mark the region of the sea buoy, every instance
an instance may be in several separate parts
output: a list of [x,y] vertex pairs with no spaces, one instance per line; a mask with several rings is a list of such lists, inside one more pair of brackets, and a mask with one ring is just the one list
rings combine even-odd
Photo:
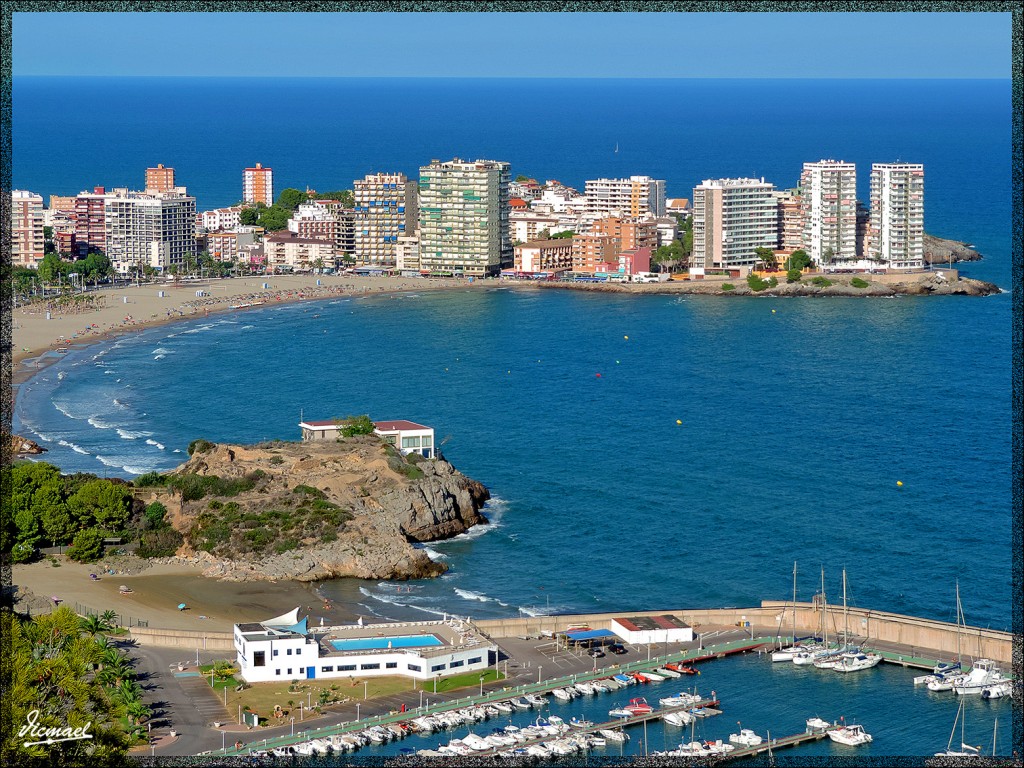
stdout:
[[624,337],[625,340],[628,340],[630,336],[626,335]]
[[682,423],[682,421],[678,419],[676,421],[677,425],[681,425]]
[[771,311],[772,314],[775,314],[777,310],[773,309]]
[[899,479],[896,484],[897,484],[898,487],[902,487],[903,484],[901,480],[900,482]]
[[594,375],[598,378],[599,378],[603,375],[601,373],[597,373]]

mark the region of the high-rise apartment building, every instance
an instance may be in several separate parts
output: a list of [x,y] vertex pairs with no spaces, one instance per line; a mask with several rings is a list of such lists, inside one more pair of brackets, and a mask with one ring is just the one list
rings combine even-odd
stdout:
[[638,217],[619,217],[611,216],[596,220],[588,232],[592,234],[608,234],[616,240],[618,251],[635,250],[642,248],[656,249],[658,245],[658,229],[657,222],[653,219],[642,219]]
[[44,239],[44,213],[42,196],[28,191],[14,189],[11,193],[11,226],[12,264],[20,266],[37,267],[43,259],[45,250]]
[[778,190],[774,194],[778,203],[777,220],[778,238],[776,248],[788,254],[803,247],[803,219],[801,209],[800,189]]
[[166,270],[171,267],[184,265],[186,254],[196,254],[196,199],[182,193],[178,191],[153,195],[119,189],[106,196],[104,202],[105,251],[117,272],[126,273],[143,266]]
[[158,164],[155,168],[147,168],[145,178],[145,190],[150,193],[169,192],[175,190],[175,172],[173,168],[166,168],[162,164]]
[[800,183],[801,191],[801,215],[803,219],[803,248],[816,265],[826,265],[841,261],[855,261],[858,256],[856,249],[856,173],[854,164],[829,159],[804,164]]
[[585,233],[575,235],[572,239],[571,263],[573,271],[592,273],[598,271],[599,265],[606,264],[616,261],[621,249],[619,242],[614,236],[602,233]]
[[419,215],[421,268],[435,272],[481,276],[498,274],[502,268],[512,266],[513,254],[509,232],[509,199],[510,163],[484,160],[466,162],[456,158],[447,162],[435,160],[420,169],[420,208]]
[[889,268],[902,269],[921,269],[924,263],[924,200],[924,169],[922,164],[904,163],[873,163],[870,181],[870,227],[868,237],[868,257],[885,262]]
[[272,206],[274,201],[273,178],[272,169],[263,167],[260,163],[256,163],[255,168],[245,168],[243,174],[243,201],[251,203],[262,203],[268,206]]
[[759,261],[755,249],[762,247],[774,250],[777,244],[778,223],[777,205],[773,185],[761,179],[745,178],[705,180],[693,190],[693,247],[691,263],[694,268],[713,269],[755,264]]
[[352,253],[357,264],[376,266],[394,266],[396,262],[396,249],[398,238],[415,231],[418,219],[418,201],[417,182],[409,180],[403,173],[388,174],[367,174],[363,179],[353,181],[354,211],[354,249]]
[[83,258],[93,252],[106,252],[105,204],[108,196],[103,186],[96,186],[92,192],[83,191],[76,197],[75,208],[76,223],[75,228],[75,247],[79,258]]
[[643,216],[662,217],[666,214],[665,199],[665,181],[653,179],[647,176],[632,176],[627,179],[606,179],[586,180],[585,185],[586,209],[588,215],[594,218],[606,216]]

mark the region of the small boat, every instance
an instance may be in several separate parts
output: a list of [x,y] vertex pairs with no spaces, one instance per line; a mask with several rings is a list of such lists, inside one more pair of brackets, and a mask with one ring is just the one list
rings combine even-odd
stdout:
[[647,714],[653,711],[653,707],[651,707],[643,697],[640,697],[631,699],[629,704],[624,709],[628,711],[633,715]]
[[576,728],[588,728],[593,727],[594,723],[585,719],[578,719],[574,717],[569,720],[569,725]]
[[[964,727],[965,723],[964,710],[964,701],[961,699],[947,746],[947,750],[934,754],[938,757],[981,757],[980,747],[975,747],[968,745],[964,742]],[[959,720],[961,731],[961,742],[959,750],[952,750],[952,744],[958,722]]]
[[602,680],[598,681],[591,681],[590,685],[595,689],[595,693],[606,693],[613,689]]
[[827,731],[832,725],[832,724],[818,717],[811,717],[806,722],[806,728],[808,733],[815,733]]
[[697,674],[697,671],[694,667],[680,663],[674,663],[665,664],[665,668],[678,672],[679,674],[692,675]]
[[667,678],[654,672],[646,671],[642,672],[643,676],[647,678],[648,682],[661,682]]
[[670,707],[693,706],[700,698],[684,692],[682,692],[673,696],[659,699],[659,704],[664,707]]
[[678,671],[664,667],[659,667],[654,670],[657,674],[668,678],[677,679],[681,677],[681,675]]
[[512,713],[515,707],[508,701],[502,701],[498,702],[492,702],[490,705],[497,709],[504,714],[508,714]]
[[548,716],[547,721],[549,724],[553,725],[558,728],[560,728],[566,723],[561,717],[552,714]]
[[515,707],[519,709],[527,709],[531,708],[531,704],[524,698],[510,699],[510,703]]
[[592,685],[588,683],[576,683],[574,687],[577,692],[584,695],[593,695],[597,693],[596,689]]
[[613,718],[631,718],[634,714],[633,712],[623,707],[609,710],[609,716]]
[[588,744],[593,747],[601,748],[606,746],[607,740],[603,737],[595,736],[591,735],[588,740]]
[[843,654],[843,658],[833,667],[834,671],[845,673],[858,671],[876,666],[882,659],[882,655],[871,653],[858,653]]
[[730,734],[728,738],[729,742],[735,744],[739,744],[743,746],[756,746],[763,743],[763,738],[750,729],[741,729],[738,734]]
[[865,732],[862,725],[847,725],[834,729],[828,731],[828,735],[831,740],[835,742],[850,746],[856,746],[873,741],[871,735]]
[[626,742],[629,738],[628,734],[622,731],[618,731],[611,729],[602,729],[597,732],[608,741],[619,743]]
[[638,673],[632,673],[629,675],[635,683],[644,684],[650,682],[645,674]]
[[636,681],[629,676],[620,673],[613,676],[613,679],[621,684],[626,686],[634,684]]
[[529,705],[535,707],[541,707],[548,704],[547,698],[534,694],[527,694],[523,697]]
[[667,712],[662,719],[664,723],[676,726],[686,726],[693,722],[693,715],[686,711],[679,711]]
[[926,684],[937,677],[947,677],[963,673],[959,662],[941,662],[933,668],[930,674],[913,677],[913,681],[914,685]]
[[552,695],[561,700],[565,701],[569,701],[574,697],[566,689],[562,688],[556,688],[551,691]]
[[989,659],[980,659],[972,665],[971,671],[952,687],[957,695],[971,695],[980,694],[984,688],[1005,681],[1004,677],[996,666],[995,662]]
[[725,755],[737,748],[732,744],[726,743],[719,739],[718,739],[713,742],[706,740],[704,741],[703,745],[710,755]]
[[1012,695],[1012,685],[1011,681],[1007,680],[984,687],[981,692],[982,697],[986,699],[994,699]]
[[618,690],[625,686],[617,680],[613,678],[605,678],[600,681],[602,685],[606,686],[610,690]]

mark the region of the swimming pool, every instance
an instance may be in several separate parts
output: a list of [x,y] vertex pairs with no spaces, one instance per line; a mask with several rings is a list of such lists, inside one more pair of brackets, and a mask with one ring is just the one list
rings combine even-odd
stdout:
[[443,645],[443,641],[436,636],[431,634],[429,635],[393,636],[387,637],[359,638],[344,640],[334,640],[330,641],[336,650],[345,651],[396,648],[404,648],[434,646]]

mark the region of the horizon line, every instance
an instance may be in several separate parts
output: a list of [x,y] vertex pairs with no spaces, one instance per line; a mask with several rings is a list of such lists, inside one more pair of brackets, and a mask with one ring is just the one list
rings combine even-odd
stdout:
[[82,74],[75,73],[35,74],[12,74],[12,78],[137,79],[206,79],[225,78],[255,80],[280,79],[319,79],[323,80],[364,79],[370,80],[399,79],[502,80],[606,80],[645,81],[690,80],[771,80],[816,81],[842,80],[865,81],[912,80],[916,81],[971,80],[1001,81],[1012,82],[1012,75],[1001,77],[970,77],[953,75],[940,77],[920,76],[885,76],[865,77],[847,76],[825,77],[796,77],[759,75],[741,76],[707,75],[700,76],[690,75],[651,77],[617,76],[578,76],[514,75],[475,76],[470,75],[300,75],[204,74]]

